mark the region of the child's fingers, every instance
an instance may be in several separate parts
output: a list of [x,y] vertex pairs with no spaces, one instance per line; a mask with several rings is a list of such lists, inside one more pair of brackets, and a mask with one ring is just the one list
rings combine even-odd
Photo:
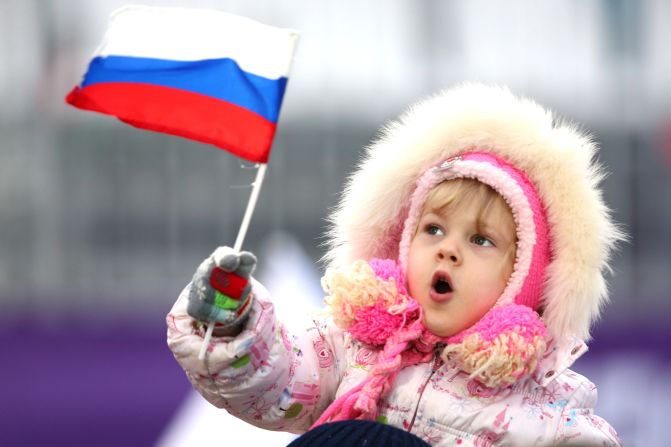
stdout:
[[257,262],[257,258],[250,252],[244,251],[240,253],[240,269],[242,274],[251,274]]
[[223,246],[216,249],[211,256],[217,266],[221,267],[224,271],[231,272],[236,271],[240,263],[240,253],[236,253],[231,247]]

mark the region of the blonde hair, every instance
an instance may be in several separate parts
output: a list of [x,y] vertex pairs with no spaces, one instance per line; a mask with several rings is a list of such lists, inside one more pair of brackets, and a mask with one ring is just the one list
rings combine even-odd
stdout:
[[[503,197],[489,185],[471,178],[458,178],[442,182],[435,186],[428,194],[422,210],[422,215],[428,211],[438,212],[444,214],[456,211],[465,204],[475,202],[480,204],[476,220],[477,231],[481,231],[481,225],[490,210],[500,207],[508,212],[504,214],[509,217],[513,228],[517,227],[511,209]],[[514,230],[513,241],[507,251],[504,260],[515,259],[517,244],[517,236]],[[415,232],[420,229],[416,227]]]

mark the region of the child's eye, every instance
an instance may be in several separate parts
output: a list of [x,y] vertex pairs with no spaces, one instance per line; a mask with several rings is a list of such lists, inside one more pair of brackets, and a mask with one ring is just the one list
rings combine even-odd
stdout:
[[442,229],[438,226],[433,224],[427,224],[425,230],[426,232],[431,235],[442,235],[443,233]]
[[477,234],[471,238],[471,242],[479,246],[495,246],[493,242],[487,238],[481,235]]

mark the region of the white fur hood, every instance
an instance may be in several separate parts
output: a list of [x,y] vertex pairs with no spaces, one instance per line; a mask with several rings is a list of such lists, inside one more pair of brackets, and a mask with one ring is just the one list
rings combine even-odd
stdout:
[[475,84],[467,84],[438,94],[413,106],[396,121],[385,126],[380,137],[366,149],[361,162],[348,181],[339,205],[331,217],[332,228],[329,234],[329,251],[326,258],[330,267],[343,267],[358,259],[397,258],[402,227],[415,181],[431,166],[451,156],[477,148],[498,154],[526,173],[536,187],[547,212],[552,254],[541,299],[541,314],[552,337],[575,336],[589,340],[589,330],[607,300],[607,289],[604,277],[613,246],[624,237],[612,220],[598,187],[604,173],[594,160],[598,146],[573,125],[557,121],[551,112],[529,100],[517,98],[506,89]]

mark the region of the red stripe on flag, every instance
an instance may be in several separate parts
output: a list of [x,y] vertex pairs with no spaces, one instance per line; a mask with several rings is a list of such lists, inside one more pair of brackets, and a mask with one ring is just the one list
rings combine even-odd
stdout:
[[267,163],[276,125],[257,114],[239,106],[211,97],[178,89],[150,84],[132,83],[99,83],[82,88],[76,87],[66,96],[66,101],[76,107],[112,115],[136,127],[175,135],[213,145],[253,162]]

